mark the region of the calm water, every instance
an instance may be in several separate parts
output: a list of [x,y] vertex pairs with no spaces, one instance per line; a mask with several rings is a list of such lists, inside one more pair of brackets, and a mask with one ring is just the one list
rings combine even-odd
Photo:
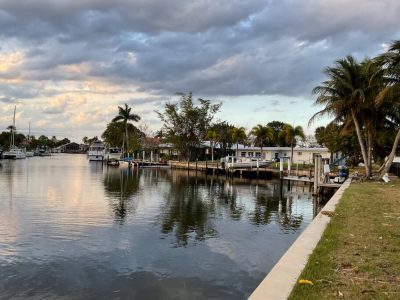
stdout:
[[130,169],[124,166],[103,168],[101,164],[87,161],[85,155],[58,155],[50,157],[37,157],[16,161],[1,161],[0,174],[0,299],[238,299],[242,299],[248,296],[312,219],[315,208],[307,187],[298,187],[281,197],[278,182],[232,182],[222,177],[195,176],[186,172],[166,169]]

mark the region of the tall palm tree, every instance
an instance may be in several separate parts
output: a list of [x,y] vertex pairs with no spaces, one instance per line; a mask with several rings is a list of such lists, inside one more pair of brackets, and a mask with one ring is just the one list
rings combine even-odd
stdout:
[[333,122],[340,123],[344,123],[345,127],[353,124],[355,128],[366,170],[366,176],[370,178],[370,169],[369,164],[370,160],[368,158],[362,131],[363,120],[359,120],[359,114],[365,105],[367,81],[363,75],[363,66],[359,63],[352,56],[348,56],[335,62],[335,66],[326,68],[325,73],[329,78],[320,85],[313,89],[313,93],[318,95],[315,104],[325,106],[322,110],[318,112],[309,120],[309,125],[318,117],[324,115],[334,116]]
[[284,124],[284,125],[282,129],[281,136],[285,138],[286,143],[291,145],[291,161],[293,164],[293,150],[295,142],[296,137],[300,137],[303,141],[305,138],[304,129],[300,126],[296,126],[294,127],[289,124]]
[[122,149],[124,149],[125,143],[126,140],[127,150],[128,153],[129,149],[128,128],[129,121],[132,121],[137,122],[140,120],[140,116],[131,112],[132,108],[130,107],[125,103],[123,107],[118,106],[119,114],[112,119],[112,122],[122,122],[124,123],[125,131],[123,141]]
[[376,107],[380,109],[385,109],[386,107],[390,119],[397,128],[397,133],[394,140],[392,148],[387,160],[383,164],[379,170],[382,175],[388,172],[395,156],[397,148],[400,142],[400,40],[393,42],[388,51],[379,57],[378,60],[382,65],[385,71],[385,78],[388,80],[387,85],[379,94],[376,98]]
[[255,138],[255,145],[260,147],[261,149],[261,156],[263,159],[263,146],[265,145],[266,141],[272,141],[274,136],[273,131],[270,127],[261,125],[261,124],[256,125],[251,131],[251,136],[252,134]]
[[247,135],[244,127],[232,127],[234,128],[230,129],[230,134],[232,141],[234,141],[236,144],[236,153],[238,150],[238,145],[240,142],[244,143],[247,137]]
[[216,130],[212,129],[209,129],[206,134],[205,139],[209,140],[211,145],[211,160],[214,161],[214,151],[215,145],[218,141],[219,140],[219,136]]

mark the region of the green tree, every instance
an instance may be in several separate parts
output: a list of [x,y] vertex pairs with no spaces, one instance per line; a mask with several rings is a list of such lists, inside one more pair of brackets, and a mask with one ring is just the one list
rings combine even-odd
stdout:
[[214,129],[209,129],[206,134],[205,139],[210,141],[211,151],[211,160],[214,161],[214,150],[215,146],[219,139],[219,137],[217,131]]
[[234,127],[234,126],[225,121],[221,121],[223,122],[218,122],[213,124],[210,128],[212,130],[216,131],[218,139],[219,149],[218,148],[219,157],[224,157],[231,154],[232,150],[231,149],[234,142],[231,135],[231,131]]
[[[334,117],[333,123],[342,123],[347,127],[354,125],[366,171],[366,176],[370,177],[370,160],[367,153],[366,146],[366,140],[363,134],[363,127],[365,132],[366,130],[365,123],[365,109],[367,105],[370,105],[371,101],[367,101],[367,96],[366,94],[369,83],[363,69],[363,65],[359,63],[351,56],[347,56],[346,58],[337,60],[334,67],[329,67],[325,69],[325,73],[328,78],[323,84],[314,88],[313,93],[318,95],[315,105],[324,105],[322,110],[318,112],[310,119],[310,124],[317,116],[329,115]],[[371,136],[367,131],[365,134],[370,141]]]
[[13,144],[14,146],[15,140],[14,141],[15,137],[13,134],[13,131],[15,134],[16,130],[16,127],[13,125],[9,125],[7,128],[8,131],[9,129],[10,133],[10,150]]
[[351,127],[351,130],[345,129],[343,125],[339,125],[335,123],[331,123],[324,127],[322,126],[315,129],[315,136],[317,143],[323,146],[328,148],[331,153],[331,160],[333,163],[333,153],[337,152],[341,152],[345,156],[351,158],[359,157],[360,153],[358,149],[358,144],[354,130]]
[[178,149],[182,157],[190,160],[198,156],[201,145],[205,138],[207,132],[213,119],[215,114],[219,111],[221,104],[211,104],[211,100],[198,99],[199,105],[195,106],[192,99],[192,93],[191,93],[181,95],[180,103],[176,104],[166,103],[164,112],[156,112],[163,123],[162,131],[165,139],[169,142],[173,143]]
[[40,137],[39,135],[38,142],[40,146],[49,146],[50,142],[50,140],[47,136],[43,135],[41,135]]
[[396,132],[388,159],[384,163],[379,170],[382,175],[388,172],[391,165],[396,154],[397,149],[400,142],[400,40],[399,40],[392,43],[387,52],[380,56],[378,59],[385,71],[385,78],[387,81],[387,85],[379,94],[376,98],[376,107],[379,109],[383,109],[387,111],[389,123],[391,122]]
[[235,127],[230,130],[230,134],[232,139],[236,144],[236,150],[238,150],[238,145],[239,143],[243,143],[244,144],[247,138],[247,135],[244,127]]
[[119,109],[118,115],[112,119],[112,122],[121,122],[124,124],[124,128],[125,128],[123,141],[122,145],[122,149],[124,150],[125,144],[126,141],[127,147],[126,146],[128,152],[129,150],[128,127],[129,121],[132,121],[137,122],[140,120],[140,116],[131,112],[132,108],[128,106],[125,102],[124,107],[122,107],[118,106],[118,111]]
[[[106,143],[111,147],[119,147],[123,144],[126,139],[125,132],[125,124],[121,122],[109,122],[107,126],[101,137],[104,141]],[[127,151],[132,151],[136,150],[140,148],[140,143],[141,139],[145,137],[145,134],[132,124],[128,123],[127,127],[128,139],[130,147]]]
[[268,127],[272,129],[273,133],[273,138],[271,142],[268,146],[275,146],[277,145],[283,147],[289,146],[291,144],[287,144],[284,137],[281,133],[285,124],[286,123],[284,123],[280,121],[272,121],[267,124]]
[[285,124],[283,127],[283,131],[281,133],[281,137],[282,135],[285,139],[286,143],[290,144],[291,150],[291,161],[293,164],[293,149],[296,143],[296,137],[300,137],[303,141],[305,138],[304,129],[300,126],[296,126],[294,127],[289,124]]
[[255,139],[254,140],[255,145],[259,147],[261,147],[261,157],[263,157],[262,150],[263,152],[263,146],[266,146],[266,143],[273,140],[273,132],[271,128],[267,126],[264,126],[260,124],[256,125],[251,131],[251,135],[253,135]]

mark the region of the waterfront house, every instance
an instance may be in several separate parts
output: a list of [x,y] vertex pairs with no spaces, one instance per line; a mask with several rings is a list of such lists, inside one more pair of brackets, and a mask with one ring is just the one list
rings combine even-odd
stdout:
[[81,148],[79,144],[74,142],[71,142],[60,146],[56,148],[58,150],[56,150],[57,152],[68,153],[82,153]]
[[[242,145],[238,145],[238,147],[235,146],[231,148],[235,151],[235,156],[240,157],[258,158],[266,160],[273,160],[277,161],[285,157],[291,157],[291,147],[263,147],[261,153],[261,147],[246,147]],[[331,152],[326,148],[320,147],[316,148],[300,147],[293,147],[293,163],[305,163],[309,164],[313,163],[315,155],[321,155],[325,159],[331,159]],[[341,153],[334,153],[332,159],[337,162],[341,157]]]

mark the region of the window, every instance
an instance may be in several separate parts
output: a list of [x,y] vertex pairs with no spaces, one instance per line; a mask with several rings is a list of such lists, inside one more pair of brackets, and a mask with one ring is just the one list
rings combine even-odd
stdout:
[[241,152],[241,157],[245,157],[246,156],[246,152]]
[[248,152],[248,156],[251,157],[253,157],[253,152]]
[[298,155],[301,156],[302,154],[302,152],[298,152]]
[[261,157],[261,153],[260,152],[256,152],[256,157]]

